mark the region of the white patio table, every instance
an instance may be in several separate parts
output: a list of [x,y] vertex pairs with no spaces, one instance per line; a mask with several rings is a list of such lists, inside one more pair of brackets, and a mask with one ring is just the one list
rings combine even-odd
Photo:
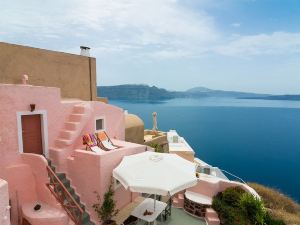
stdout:
[[[148,224],[151,224],[153,221],[155,225],[156,224],[156,220],[158,216],[162,213],[162,211],[166,208],[167,204],[163,202],[156,200],[156,204],[155,209],[154,211],[154,199],[150,198],[147,198],[141,203],[132,211],[131,215],[136,217],[144,221],[148,222]],[[144,213],[146,210],[151,212],[154,214],[150,215],[144,215]]]

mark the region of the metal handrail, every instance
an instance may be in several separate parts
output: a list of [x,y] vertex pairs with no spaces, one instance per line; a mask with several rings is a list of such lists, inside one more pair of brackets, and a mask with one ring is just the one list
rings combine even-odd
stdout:
[[[70,217],[76,225],[82,225],[82,220],[84,212],[84,211],[70,193],[52,169],[48,166],[47,167],[48,174],[50,178],[50,182],[46,185],[52,193],[60,203]],[[60,191],[59,192],[58,194],[55,190],[56,190]],[[58,190],[60,186],[61,190]]]
[[220,171],[221,169],[221,171],[226,173],[236,178],[242,182],[242,183],[246,184],[246,182],[241,178],[225,170],[219,168]]

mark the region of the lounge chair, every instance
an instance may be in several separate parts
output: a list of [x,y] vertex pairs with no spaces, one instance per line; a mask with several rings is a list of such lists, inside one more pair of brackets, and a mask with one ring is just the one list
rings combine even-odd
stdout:
[[101,148],[99,148],[97,138],[94,134],[85,134],[83,137],[83,144],[86,145],[86,150],[88,150],[92,151],[96,153],[100,153],[101,152]]
[[113,150],[119,148],[119,146],[114,145],[110,138],[108,136],[106,132],[105,131],[101,131],[97,133],[96,134],[96,135],[98,139],[99,147],[103,149],[104,150],[108,151]]

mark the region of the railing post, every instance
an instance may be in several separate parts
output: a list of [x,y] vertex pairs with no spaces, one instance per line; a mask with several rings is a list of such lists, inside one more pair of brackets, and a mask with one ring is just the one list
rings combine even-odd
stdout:
[[52,194],[53,194],[60,203],[70,217],[76,225],[82,225],[82,220],[84,211],[81,207],[68,191],[67,189],[52,169],[48,166],[47,167],[48,175],[50,179],[49,180],[49,184],[47,185]]

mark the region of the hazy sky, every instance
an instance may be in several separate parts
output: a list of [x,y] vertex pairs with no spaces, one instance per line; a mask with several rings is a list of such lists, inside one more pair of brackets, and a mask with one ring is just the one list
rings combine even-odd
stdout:
[[74,53],[79,53],[79,45],[85,45],[91,47],[91,55],[97,58],[97,77],[99,85],[109,85],[131,83],[141,83],[155,85],[173,90],[183,90],[196,86],[203,86],[216,89],[235,90],[269,93],[300,93],[300,0],[161,0],[25,0],[0,0],[0,41]]

